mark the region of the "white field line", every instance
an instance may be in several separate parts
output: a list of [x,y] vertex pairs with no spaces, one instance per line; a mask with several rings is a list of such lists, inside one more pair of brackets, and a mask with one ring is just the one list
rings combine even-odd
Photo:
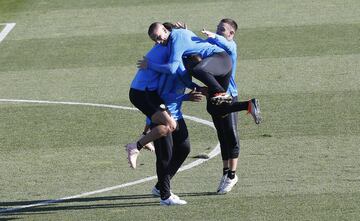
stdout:
[[5,27],[0,33],[0,42],[2,42],[12,29],[15,27],[16,23],[6,23],[4,24],[0,24],[1,25],[5,25]]
[[[26,205],[3,209],[0,210],[0,213],[12,212],[17,211],[23,209],[41,206],[45,206],[51,204],[59,203],[64,201],[78,198],[106,192],[135,185],[156,179],[157,179],[157,175],[149,177],[118,185],[97,190],[83,193],[76,195],[64,197],[57,199],[52,200],[48,200],[33,204]],[[108,108],[130,110],[138,110],[135,108],[127,107],[123,106],[102,104],[91,103],[71,102],[52,101],[36,100],[30,100],[8,99],[0,99],[0,102],[21,103],[51,104],[72,105],[91,106],[95,107]],[[201,164],[206,161],[213,158],[220,153],[220,147],[218,143],[214,149],[208,154],[210,158],[206,159],[199,159],[181,167],[178,171],[184,171]],[[184,115],[184,118],[191,120],[195,122],[203,124],[215,128],[212,122],[195,117],[191,116]]]

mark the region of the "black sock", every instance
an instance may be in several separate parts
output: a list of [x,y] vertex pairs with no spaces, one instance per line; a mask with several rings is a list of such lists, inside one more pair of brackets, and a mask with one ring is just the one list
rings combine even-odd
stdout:
[[228,176],[230,179],[234,179],[235,175],[235,171],[229,170],[228,172]]
[[139,141],[135,144],[137,145],[137,149],[140,151],[143,147],[140,143]]
[[228,166],[227,168],[223,168],[223,175],[226,175],[228,173],[229,169]]
[[241,111],[248,110],[248,108],[249,102],[247,101],[242,101],[240,102],[236,102],[232,105],[237,108],[236,109],[236,110]]

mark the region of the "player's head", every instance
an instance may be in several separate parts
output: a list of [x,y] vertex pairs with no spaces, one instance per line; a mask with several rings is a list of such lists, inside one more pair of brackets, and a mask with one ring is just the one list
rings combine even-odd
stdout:
[[217,29],[216,33],[224,37],[228,40],[232,40],[233,39],[238,27],[237,23],[232,19],[228,18],[225,18],[220,21],[217,27]]
[[169,22],[166,22],[162,23],[165,28],[169,31],[170,31],[171,33],[172,29],[177,28],[173,23]]
[[170,32],[162,23],[158,22],[154,22],[149,26],[148,33],[149,36],[155,43],[160,44],[166,45],[167,44],[170,33]]

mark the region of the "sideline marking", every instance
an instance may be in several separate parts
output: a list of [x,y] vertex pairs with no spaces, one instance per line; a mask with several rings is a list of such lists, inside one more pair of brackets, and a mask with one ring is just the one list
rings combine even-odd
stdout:
[[0,42],[2,42],[10,31],[15,27],[16,23],[4,23],[6,24],[0,23],[0,25],[5,25],[5,27],[0,33]]
[[[10,208],[2,209],[1,208],[0,213],[12,212],[28,208],[48,205],[62,202],[73,199],[79,198],[96,194],[110,191],[131,186],[153,180],[157,178],[156,176],[149,177],[134,181],[118,185],[80,194],[61,198],[52,200],[48,200],[33,204],[14,207]],[[102,104],[91,103],[71,102],[50,101],[38,100],[33,100],[11,99],[0,99],[0,102],[21,103],[53,104],[72,105],[88,106],[118,109],[130,110],[139,111],[135,108],[127,107],[123,106]],[[184,171],[201,164],[206,161],[211,159],[216,156],[220,153],[220,144],[218,143],[214,149],[207,155],[209,155],[209,159],[199,159],[192,162],[188,164],[183,166],[178,170],[179,172]],[[199,123],[215,128],[212,122],[192,116],[184,115],[184,118]]]

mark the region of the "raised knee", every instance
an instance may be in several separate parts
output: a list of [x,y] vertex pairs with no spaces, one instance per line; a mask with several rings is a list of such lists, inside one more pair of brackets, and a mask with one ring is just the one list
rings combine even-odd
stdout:
[[166,135],[164,136],[166,136],[172,133],[176,128],[175,126],[175,128],[172,126],[168,126],[170,125],[166,126],[165,133],[166,131]]

